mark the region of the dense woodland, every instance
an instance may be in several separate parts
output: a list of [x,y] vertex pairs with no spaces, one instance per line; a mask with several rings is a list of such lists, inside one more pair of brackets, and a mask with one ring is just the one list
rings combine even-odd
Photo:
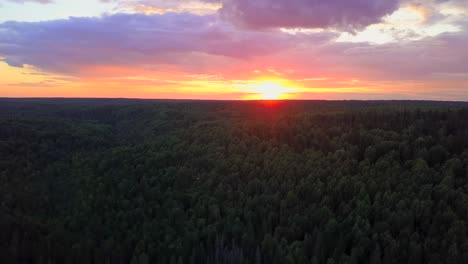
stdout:
[[0,99],[0,263],[80,263],[259,264],[412,263],[468,263],[468,104],[427,102],[323,102],[319,101],[275,102],[218,102],[99,100],[36,100]]

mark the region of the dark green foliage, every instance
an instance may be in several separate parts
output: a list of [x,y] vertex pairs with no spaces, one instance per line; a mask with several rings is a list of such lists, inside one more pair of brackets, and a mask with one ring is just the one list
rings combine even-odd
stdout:
[[2,100],[0,104],[0,263],[171,263],[178,264],[363,263],[468,263],[468,105],[455,103],[413,102],[198,102],[87,100]]

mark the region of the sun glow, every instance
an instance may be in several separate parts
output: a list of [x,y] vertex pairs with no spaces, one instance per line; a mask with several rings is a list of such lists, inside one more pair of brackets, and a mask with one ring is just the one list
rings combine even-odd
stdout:
[[250,90],[251,95],[244,99],[252,100],[250,99],[259,100],[280,100],[287,99],[291,98],[292,94],[296,89],[286,86],[285,82],[279,81],[265,80],[267,81],[261,81],[249,84],[246,88]]

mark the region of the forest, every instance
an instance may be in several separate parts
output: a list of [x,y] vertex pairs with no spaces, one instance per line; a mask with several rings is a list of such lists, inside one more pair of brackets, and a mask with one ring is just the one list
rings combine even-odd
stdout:
[[468,263],[468,103],[416,101],[196,101],[93,99],[0,99],[0,263],[38,263],[225,264],[313,264]]

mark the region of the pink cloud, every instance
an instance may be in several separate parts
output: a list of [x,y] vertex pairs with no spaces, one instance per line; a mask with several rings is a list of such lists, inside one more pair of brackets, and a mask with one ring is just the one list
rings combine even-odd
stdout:
[[[279,52],[285,49],[289,49],[294,42],[301,42],[302,36],[291,36],[277,32],[265,32],[243,31],[237,29],[231,25],[220,20],[215,15],[203,16],[188,14],[178,14],[170,13],[162,15],[119,14],[97,18],[79,18],[31,23],[21,22],[7,22],[0,25],[0,53],[9,65],[20,67],[25,64],[32,65],[49,71],[73,74],[76,68],[88,65],[133,65],[157,68],[169,65],[178,65],[182,67],[203,69],[204,61],[213,62],[223,59],[227,61],[238,60],[247,60],[251,58]],[[317,43],[326,41],[330,38],[330,34],[324,34],[306,37]]]

